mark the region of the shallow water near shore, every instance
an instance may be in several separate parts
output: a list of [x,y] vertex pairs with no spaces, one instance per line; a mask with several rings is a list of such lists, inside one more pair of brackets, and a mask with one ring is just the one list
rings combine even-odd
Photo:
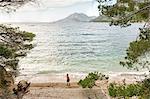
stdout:
[[143,26],[143,24],[134,24],[131,26],[126,28],[114,27],[110,27],[108,23],[103,23],[81,22],[73,22],[71,23],[19,23],[15,23],[11,24],[14,26],[18,26],[23,30],[29,31],[35,33],[36,37],[34,38],[33,43],[35,46],[28,54],[27,56],[21,59],[20,58],[19,67],[20,75],[28,75],[32,76],[38,74],[62,74],[69,73],[77,75],[85,74],[89,72],[96,71],[108,73],[117,72],[115,73],[122,72],[129,72],[132,70],[128,70],[119,65],[119,61],[124,58],[125,54],[126,51],[125,51],[131,41],[135,40],[138,34],[138,28]]

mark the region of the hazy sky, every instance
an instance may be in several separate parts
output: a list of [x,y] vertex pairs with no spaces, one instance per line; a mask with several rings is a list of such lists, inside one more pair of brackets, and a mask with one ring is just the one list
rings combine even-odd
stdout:
[[[49,22],[58,20],[63,18],[71,14],[76,12],[79,13],[84,13],[90,16],[97,16],[99,15],[98,8],[97,10],[98,3],[94,0],[38,0],[41,1],[37,4],[28,4],[18,10],[16,11],[18,12],[8,14],[4,13],[4,12],[0,14],[0,22]],[[115,0],[113,0],[110,4],[114,3]]]

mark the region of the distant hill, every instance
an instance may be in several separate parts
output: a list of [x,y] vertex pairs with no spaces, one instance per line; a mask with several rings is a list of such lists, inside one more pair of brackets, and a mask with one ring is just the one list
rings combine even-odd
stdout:
[[91,20],[90,22],[110,22],[112,19],[109,17],[102,15],[101,15],[96,18]]
[[89,22],[95,18],[97,17],[90,17],[82,13],[75,13],[73,14],[72,14],[65,18],[57,21],[55,22]]

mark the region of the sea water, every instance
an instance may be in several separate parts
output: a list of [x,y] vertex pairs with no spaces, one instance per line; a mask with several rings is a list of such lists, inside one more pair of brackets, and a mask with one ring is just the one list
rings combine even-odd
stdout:
[[109,23],[103,23],[83,22],[72,22],[68,23],[16,23],[12,25],[18,26],[23,30],[24,30],[35,33],[37,35],[36,36],[32,42],[35,47],[31,50],[28,53],[26,57],[20,59],[19,66],[18,68],[20,72],[20,75],[27,75],[32,74],[30,75],[39,74],[47,74],[52,73],[56,74],[69,73],[77,73],[75,74],[87,73],[95,71],[104,72],[121,72],[130,71],[124,67],[122,67],[119,63],[126,55],[126,50],[129,45],[129,43],[137,38],[139,31],[138,32],[139,28],[143,26],[143,24],[135,23],[137,24],[132,24],[132,26],[126,28],[122,28],[118,26],[109,26]]

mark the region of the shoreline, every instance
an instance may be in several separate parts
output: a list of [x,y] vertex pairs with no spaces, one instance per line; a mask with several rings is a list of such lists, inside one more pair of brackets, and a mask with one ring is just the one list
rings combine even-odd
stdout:
[[[35,83],[65,83],[66,81],[66,73],[56,74],[58,73],[54,74],[53,73],[51,74],[43,74],[27,75],[22,75],[18,76],[15,80],[15,83],[17,83],[21,80],[27,80],[28,82]],[[109,76],[109,82],[120,82],[124,79],[127,79],[128,82],[134,82],[143,80],[149,73],[150,72],[117,72],[119,73],[114,73],[104,74],[108,76]],[[81,79],[86,78],[84,77],[88,74],[85,74],[81,73],[83,74],[76,73],[78,74],[72,73],[69,74],[71,81],[72,82],[77,82]]]

